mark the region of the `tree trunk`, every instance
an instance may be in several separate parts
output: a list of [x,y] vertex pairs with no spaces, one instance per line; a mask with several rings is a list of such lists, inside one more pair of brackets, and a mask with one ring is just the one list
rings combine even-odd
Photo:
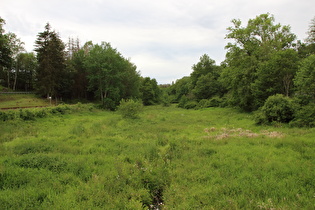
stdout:
[[10,72],[8,68],[7,70],[7,87],[9,90],[10,86]]
[[285,75],[283,79],[284,88],[285,92],[285,94],[288,98],[290,92],[290,88],[292,79],[290,78],[292,78],[291,75]]
[[15,71],[15,76],[14,81],[13,88],[14,92],[16,89],[16,85],[18,72],[18,68],[16,68]]

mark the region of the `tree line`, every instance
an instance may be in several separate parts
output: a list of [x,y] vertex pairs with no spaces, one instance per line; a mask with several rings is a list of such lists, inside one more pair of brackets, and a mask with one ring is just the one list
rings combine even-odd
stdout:
[[240,19],[231,20],[232,26],[228,27],[226,37],[230,41],[225,47],[227,51],[225,60],[219,65],[206,54],[201,56],[199,62],[193,65],[191,74],[178,80],[173,84],[159,87],[156,80],[148,77],[144,79],[137,70],[136,65],[126,58],[108,43],[93,44],[91,40],[82,45],[78,39],[69,38],[68,44],[63,43],[58,33],[47,24],[44,31],[39,33],[35,42],[35,53],[26,53],[22,43],[14,33],[5,33],[3,29],[4,20],[0,18],[0,41],[1,45],[0,70],[0,85],[15,90],[35,90],[39,95],[66,100],[90,100],[97,98],[105,108],[115,109],[121,99],[136,98],[142,100],[145,105],[161,103],[166,105],[177,102],[179,107],[188,108],[199,108],[213,106],[233,106],[245,111],[253,111],[261,109],[269,97],[279,94],[295,100],[297,104],[304,106],[315,103],[315,17],[311,22],[306,41],[299,41],[289,26],[276,23],[273,15],[268,13],[259,15],[249,20],[245,26]]
[[[229,106],[238,107],[244,111],[253,111],[260,110],[265,104],[267,99],[278,94],[278,98],[283,96],[287,99],[293,99],[295,106],[304,107],[315,102],[315,17],[311,22],[308,32],[308,36],[304,43],[296,39],[296,35],[291,32],[290,26],[283,26],[279,23],[275,23],[275,19],[273,15],[267,14],[262,14],[254,18],[249,20],[245,26],[241,21],[236,19],[232,20],[232,26],[228,28],[228,32],[225,38],[231,41],[225,47],[227,51],[225,60],[219,65],[206,54],[201,56],[199,62],[191,67],[193,71],[188,77],[184,77],[176,81],[168,90],[174,102],[178,102],[180,107],[187,108],[196,108],[214,106]],[[314,110],[313,114],[315,118]]]
[[49,97],[58,100],[90,100],[99,99],[102,107],[114,110],[122,99],[135,98],[142,99],[144,104],[149,105],[158,102],[159,89],[156,80],[148,77],[142,78],[135,64],[125,57],[108,43],[104,42],[98,44],[94,44],[90,41],[81,46],[80,41],[69,38],[68,43],[64,43],[57,32],[47,23],[43,32],[39,32],[35,44],[35,53],[27,53],[23,47],[24,43],[20,41],[14,33],[7,33],[3,30],[4,20],[0,19],[1,27],[0,40],[1,44],[0,77],[0,84],[7,89],[29,91],[34,91],[41,96]]

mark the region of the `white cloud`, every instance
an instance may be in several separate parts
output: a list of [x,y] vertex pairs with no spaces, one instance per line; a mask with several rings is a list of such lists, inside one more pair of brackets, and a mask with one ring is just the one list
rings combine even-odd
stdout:
[[315,1],[306,0],[266,0],[262,1],[242,0],[198,0],[194,1],[188,0],[161,0],[157,1],[145,0],[62,0],[49,1],[35,0],[1,0],[0,15],[7,21],[6,29],[15,33],[26,43],[27,50],[32,51],[37,33],[44,30],[44,26],[48,22],[59,32],[63,40],[67,42],[68,36],[77,37],[83,42],[91,40],[96,43],[103,41],[109,42],[121,52],[125,57],[129,57],[137,65],[143,76],[149,76],[156,79],[160,83],[168,83],[190,74],[192,65],[198,62],[200,56],[206,53],[219,64],[224,58],[225,52],[224,47],[228,41],[224,39],[226,32],[226,28],[232,25],[230,21],[235,18],[241,20],[245,26],[248,20],[260,14],[268,12],[275,15],[276,21],[284,25],[291,25],[293,33],[297,34],[302,41],[306,36],[309,22],[314,16]]

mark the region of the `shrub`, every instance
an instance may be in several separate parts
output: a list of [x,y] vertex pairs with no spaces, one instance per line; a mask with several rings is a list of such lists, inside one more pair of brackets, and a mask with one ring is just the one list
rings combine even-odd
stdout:
[[129,99],[126,100],[122,99],[118,108],[119,113],[121,114],[123,118],[128,118],[133,119],[138,118],[141,111],[143,107],[143,106],[142,102],[137,100]]
[[309,105],[303,106],[298,109],[297,110],[294,115],[294,121],[293,119],[290,123],[290,125],[300,127],[315,127],[315,104],[311,103]]
[[47,109],[46,108],[42,108],[35,111],[35,116],[39,118],[43,118],[47,116],[48,114],[47,113]]
[[0,111],[0,121],[7,121],[8,120],[8,116],[7,116],[6,112]]
[[166,93],[162,95],[161,102],[162,106],[166,107],[170,106],[171,102],[171,100],[170,96]]
[[198,103],[195,101],[188,101],[184,106],[185,109],[193,109],[197,107]]
[[180,100],[178,106],[178,107],[183,108],[184,108],[186,103],[189,101],[187,97],[184,95],[183,95]]
[[222,102],[222,99],[219,97],[214,97],[208,100],[210,101],[208,103],[209,107],[220,107]]
[[209,100],[205,99],[201,99],[203,100],[200,100],[196,108],[199,108],[197,109],[202,108],[206,108],[210,107],[209,102]]
[[117,106],[115,102],[115,101],[110,98],[105,98],[103,102],[102,108],[107,109],[112,111],[116,110]]
[[19,113],[19,117],[23,120],[27,121],[28,120],[34,120],[35,118],[35,114],[31,111],[28,109],[20,109]]
[[54,114],[66,114],[66,112],[71,110],[71,108],[69,106],[65,105],[58,105],[58,106],[51,108],[51,113]]
[[294,111],[294,107],[292,102],[291,99],[280,94],[270,96],[265,102],[263,106],[256,114],[255,118],[257,124],[261,124],[275,122],[286,123],[290,122],[293,118]]
[[15,111],[9,110],[11,111],[0,111],[0,121],[4,121],[13,120],[19,117],[18,115],[17,117],[16,111]]

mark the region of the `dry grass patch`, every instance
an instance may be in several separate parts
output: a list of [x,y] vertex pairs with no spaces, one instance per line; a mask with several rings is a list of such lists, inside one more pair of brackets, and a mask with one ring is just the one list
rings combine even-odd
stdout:
[[280,132],[274,131],[263,130],[258,133],[256,133],[250,130],[240,128],[232,129],[224,128],[218,129],[214,127],[210,127],[212,128],[205,128],[204,131],[208,135],[204,137],[207,138],[209,138],[219,140],[232,137],[241,137],[254,138],[262,136],[265,136],[269,138],[283,138],[284,136],[284,134]]

